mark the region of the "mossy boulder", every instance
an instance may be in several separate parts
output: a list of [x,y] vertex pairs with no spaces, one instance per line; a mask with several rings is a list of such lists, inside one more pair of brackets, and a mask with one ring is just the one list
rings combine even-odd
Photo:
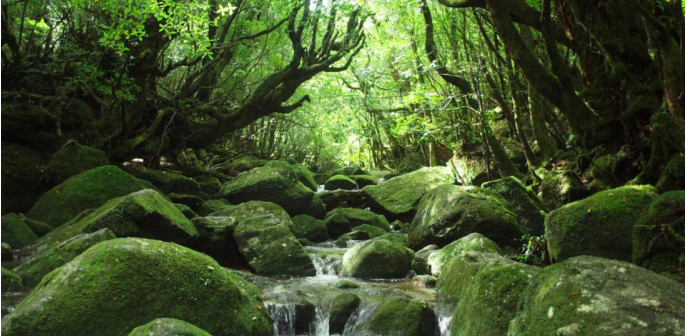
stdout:
[[364,188],[365,186],[378,184],[377,183],[380,178],[370,175],[354,175],[352,177],[355,182],[358,186],[360,188]]
[[494,192],[504,199],[509,203],[508,209],[512,211],[518,219],[519,225],[523,232],[541,236],[544,232],[544,222],[545,216],[548,210],[541,199],[529,188],[523,184],[520,180],[512,176],[482,184],[482,188]]
[[23,220],[19,215],[12,213],[10,214],[2,215],[0,222],[2,236],[2,240],[16,249],[18,249],[31,244],[39,238]]
[[128,334],[128,336],[212,336],[211,334],[191,324],[181,320],[170,318],[158,318],[144,325],[137,327]]
[[318,185],[314,179],[313,175],[306,167],[301,164],[296,164],[292,166],[294,170],[299,181],[304,185],[314,192],[317,191]]
[[328,240],[328,231],[327,227],[322,220],[317,219],[307,215],[299,215],[292,218],[293,225],[295,230],[295,236],[298,238],[304,238],[312,242],[322,242]]
[[175,244],[139,238],[120,238],[98,243],[62,267],[48,274],[43,280],[16,308],[11,314],[4,317],[2,325],[2,333],[9,336],[16,335],[88,335],[117,336],[127,334],[135,328],[161,316],[187,321],[216,336],[227,335],[272,335],[271,320],[265,310],[254,286],[218,265],[212,258]]
[[314,195],[313,191],[309,189],[299,181],[296,174],[291,166],[284,162],[280,161],[271,161],[263,167],[255,168],[241,174],[234,180],[223,185],[221,192],[224,198],[231,203],[236,204],[252,201],[262,201],[271,202],[279,205],[292,216],[304,213],[310,205]]
[[353,231],[362,231],[368,233],[370,239],[373,239],[381,236],[387,233],[388,232],[378,227],[367,224],[363,224],[353,228]]
[[212,213],[220,210],[224,208],[229,205],[229,202],[224,199],[216,199],[214,200],[208,200],[203,203],[197,210],[198,215],[202,216],[206,216]]
[[140,166],[129,165],[123,168],[126,172],[140,179],[148,181],[165,194],[171,194],[169,193],[194,195],[199,196],[201,189],[199,183],[181,174],[169,171],[151,169]]
[[192,221],[198,232],[198,237],[191,243],[191,247],[198,251],[205,253],[217,260],[221,265],[240,266],[246,266],[247,263],[239,251],[238,246],[233,237],[234,231],[238,221],[232,217],[207,216],[194,218]]
[[73,141],[66,145],[56,152],[45,168],[45,175],[47,180],[51,185],[55,185],[61,183],[71,177],[82,173],[88,170],[109,164],[106,153],[99,149],[81,145]]
[[413,258],[413,252],[407,248],[399,244],[386,240],[369,240],[356,245],[345,253],[342,262],[342,275],[360,278],[402,278],[406,276],[411,267],[411,263]]
[[335,169],[330,172],[330,176],[339,175],[351,176],[358,175],[366,175],[367,173],[357,165],[351,165],[349,166],[343,167]]
[[548,208],[552,210],[568,203],[576,201],[587,197],[590,193],[577,175],[566,168],[560,167],[546,173],[542,179],[541,188],[541,192],[543,201]]
[[644,213],[651,202],[657,196],[653,187],[647,186],[626,186],[597,193],[585,199],[568,204],[549,213],[545,219],[547,248],[552,261],[559,262],[571,257],[581,255],[588,255],[627,261],[632,261],[632,234],[635,221]]
[[245,258],[250,266],[258,275],[315,275],[314,266],[308,254],[290,231],[286,221],[272,215],[264,215],[249,218],[239,221],[234,233],[234,237],[241,253]]
[[22,280],[20,276],[13,272],[3,267],[1,269],[1,278],[0,280],[2,284],[2,293],[9,292],[19,292],[23,290]]
[[397,243],[406,247],[408,246],[408,241],[407,234],[395,232],[390,232],[392,233],[386,233],[382,235],[375,238],[373,239],[382,240],[388,240]]
[[314,195],[310,204],[303,214],[308,215],[317,219],[324,219],[326,214],[325,205],[322,200],[318,195]]
[[454,156],[451,159],[451,166],[455,167],[457,176],[457,180],[461,182],[461,184],[468,186],[478,186],[489,180],[489,173],[490,167],[488,167],[483,156],[481,154],[475,155],[470,154],[466,155]]
[[366,201],[362,189],[356,190],[343,190],[327,191],[319,192],[317,195],[321,198],[327,209],[333,209],[341,207],[356,207],[364,205]]
[[219,211],[210,214],[211,217],[230,217],[236,220],[237,223],[241,222],[249,218],[268,215],[274,216],[286,226],[292,234],[296,232],[290,216],[282,207],[274,203],[261,201],[248,201],[250,202],[243,203],[236,206],[228,206]]
[[[677,190],[664,193],[656,197],[636,221],[633,231],[632,262],[638,265],[660,273],[669,275],[674,274],[679,276],[679,270],[684,270],[685,204],[685,190]],[[681,278],[684,282],[684,273]]]
[[383,335],[406,336],[422,336],[433,335],[436,328],[436,319],[432,307],[426,302],[417,300],[397,299],[391,299],[378,307],[372,315],[366,325],[366,331],[361,334],[366,335]]
[[[358,240],[366,240],[370,239],[370,235],[368,232],[359,230],[353,230],[353,231],[346,233],[342,235],[337,238],[337,242],[345,242],[351,240],[357,241]],[[347,246],[347,244],[342,244],[343,246]]]
[[433,288],[436,286],[437,278],[433,276],[429,275],[417,275],[412,278],[411,283],[413,287],[426,288]]
[[138,179],[114,166],[104,166],[92,169],[70,178],[47,192],[41,196],[26,215],[32,219],[44,222],[54,228],[65,223],[84,210],[98,208],[106,202],[114,198],[125,196],[133,192],[145,189],[156,189],[150,182]]
[[339,281],[333,285],[337,288],[342,289],[354,289],[359,288],[359,285],[354,282],[347,280],[343,280]]
[[352,229],[360,225],[366,224],[374,226],[383,230],[386,232],[390,231],[390,227],[389,223],[385,217],[381,215],[375,214],[374,212],[362,209],[354,208],[337,208],[328,213],[328,216],[339,214],[343,216],[350,224]]
[[475,232],[480,233],[495,242],[500,246],[510,246],[519,247],[519,241],[521,233],[516,217],[506,206],[504,201],[491,193],[476,187],[467,187],[452,185],[443,185],[428,192],[422,199],[418,207],[418,211],[408,231],[409,247],[415,250],[431,244],[444,246],[455,240]]
[[186,218],[190,220],[196,217],[199,217],[197,213],[196,213],[188,206],[184,204],[182,204],[174,203],[174,205]]
[[41,237],[47,234],[53,230],[54,229],[45,223],[35,220],[33,220],[21,214],[19,215],[24,223],[39,237]]
[[0,181],[0,191],[2,199],[1,210],[2,214],[13,213],[23,213],[27,212],[47,189],[42,182],[45,176],[44,171],[44,166],[46,162],[40,154],[26,147],[2,141],[1,150],[0,149],[2,165],[0,172],[1,176]]
[[517,313],[521,294],[529,284],[532,277],[540,270],[536,267],[515,262],[497,254],[480,252],[469,252],[452,259],[439,278],[437,283],[439,300],[455,308],[449,327],[451,335],[461,336],[474,335],[489,335],[498,336],[506,334],[511,320]]
[[437,245],[432,244],[425,247],[415,252],[413,260],[411,265],[411,269],[417,274],[422,275],[431,275],[431,268],[428,262],[429,256],[434,253],[440,249]]
[[372,210],[385,216],[389,219],[406,219],[413,218],[419,202],[423,195],[428,191],[444,184],[452,184],[454,180],[452,173],[445,167],[427,167],[385,181],[376,185],[371,185],[362,189]]
[[479,233],[472,233],[455,241],[444,247],[429,254],[427,261],[432,275],[439,275],[446,264],[455,258],[468,252],[475,252],[494,253],[499,255],[503,255],[503,253],[497,244]]
[[350,293],[344,293],[335,297],[331,304],[329,311],[329,334],[343,334],[346,323],[350,317],[360,305],[361,300],[357,295]]
[[252,156],[243,156],[236,159],[229,164],[231,171],[235,173],[239,173],[251,170],[258,167],[264,166],[267,161],[256,158]]
[[24,282],[27,286],[34,287],[41,281],[44,276],[53,270],[67,263],[92,246],[104,241],[117,238],[110,229],[105,228],[95,232],[81,234],[61,242],[58,244],[42,251],[14,269],[16,273],[22,276]]
[[357,188],[356,182],[350,178],[344,175],[334,175],[326,181],[324,185],[326,190],[336,190],[340,189],[345,190],[353,190]]
[[332,215],[325,218],[324,223],[327,228],[328,233],[328,237],[338,237],[342,235],[351,231],[351,225],[349,221],[345,217],[338,213]]
[[186,206],[195,212],[195,210],[200,208],[205,201],[203,198],[195,195],[185,194],[170,193],[166,195],[173,203],[177,204],[181,204]]
[[666,165],[663,170],[656,185],[657,190],[662,193],[675,190],[685,189],[685,160],[683,154],[675,154]]
[[685,309],[685,296],[684,285],[629,263],[590,256],[578,256],[545,268],[532,278],[530,284],[523,293],[518,315],[511,321],[508,336],[572,334],[579,335],[637,336],[642,335],[681,335],[685,333],[684,319]]

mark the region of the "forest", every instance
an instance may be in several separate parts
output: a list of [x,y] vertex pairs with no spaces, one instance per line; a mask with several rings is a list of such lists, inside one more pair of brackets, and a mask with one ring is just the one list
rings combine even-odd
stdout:
[[2,0],[0,72],[2,293],[1,332],[9,336],[296,336],[547,336],[551,335],[668,336],[685,334],[685,0]]

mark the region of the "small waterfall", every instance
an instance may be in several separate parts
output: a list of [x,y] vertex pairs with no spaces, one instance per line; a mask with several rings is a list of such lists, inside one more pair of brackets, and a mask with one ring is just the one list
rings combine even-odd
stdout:
[[329,320],[330,316],[328,311],[324,311],[321,307],[316,307],[316,313],[315,320],[311,323],[310,330],[310,336],[329,336]]
[[310,257],[313,263],[317,276],[337,276],[337,268],[341,261],[340,259],[336,259],[329,256],[321,256],[317,254],[310,254]]
[[346,322],[342,336],[351,336],[355,334],[359,326],[370,318],[373,313],[377,307],[377,305],[371,304],[366,304],[361,306],[353,312]]
[[265,302],[264,304],[273,320],[273,330],[275,336],[295,336],[296,308],[294,304],[285,304],[269,302]]
[[437,329],[438,327],[437,335],[442,336],[450,336],[450,332],[449,328],[452,317],[450,310],[437,307],[435,307],[435,315],[437,319]]
[[323,185],[318,185],[317,187],[317,191],[316,191],[317,193],[324,192],[325,190],[325,186]]

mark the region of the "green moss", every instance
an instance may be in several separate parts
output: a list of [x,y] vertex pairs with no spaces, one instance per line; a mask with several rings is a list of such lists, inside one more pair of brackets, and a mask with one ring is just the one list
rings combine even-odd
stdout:
[[381,236],[388,232],[378,227],[367,224],[363,224],[358,226],[357,226],[352,230],[357,231],[362,231],[368,233],[370,239],[376,238]]
[[252,156],[243,156],[233,161],[232,161],[229,167],[233,172],[238,173],[251,170],[257,167],[261,167],[261,166],[265,165],[266,161],[264,160],[258,159]]
[[388,240],[397,243],[406,247],[408,246],[408,241],[407,234],[394,232],[392,233],[386,233],[382,235],[375,238],[375,239],[380,240]]
[[44,223],[39,221],[33,220],[23,215],[19,215],[24,223],[39,237],[42,237],[54,229],[48,225]]
[[234,276],[220,266],[210,257],[175,244],[136,238],[121,238],[103,242],[92,247],[62,267],[48,274],[38,286],[16,308],[13,313],[3,318],[2,335],[88,335],[117,336],[126,334],[135,328],[161,316],[184,320],[201,328],[216,336],[243,335],[272,335],[270,319],[260,300],[251,295],[257,290],[245,282],[237,282]]
[[428,192],[422,199],[418,207],[418,211],[408,231],[409,247],[416,250],[428,245],[433,244],[444,246],[468,234],[478,232],[495,242],[500,246],[511,246],[518,247],[521,233],[516,216],[506,208],[506,202],[493,192],[475,187],[466,187],[451,185],[443,185]]
[[359,278],[401,278],[405,277],[410,269],[412,260],[414,255],[412,251],[399,244],[386,240],[372,240],[359,243],[345,253],[342,262],[342,272],[345,276],[349,276]]
[[201,329],[189,323],[177,319],[167,318],[158,318],[144,325],[137,327],[128,334],[128,336],[212,336],[212,335]]
[[318,195],[314,195],[310,204],[304,213],[306,215],[308,215],[317,219],[324,219],[326,214],[325,209],[325,205],[322,200]]
[[183,175],[169,171],[157,170],[139,166],[130,165],[122,168],[128,173],[140,179],[148,181],[165,194],[175,193],[176,194],[200,195],[200,185],[195,181]]
[[657,190],[661,193],[667,192],[668,191],[684,189],[685,187],[684,180],[685,182],[685,173],[684,154],[677,154],[672,157],[663,170],[656,185]]
[[329,312],[330,319],[329,320],[329,330],[330,334],[342,334],[347,321],[351,315],[359,306],[361,302],[360,298],[356,294],[344,293],[335,297],[331,304]]
[[237,224],[237,219],[230,217],[221,217],[207,216],[194,218],[192,221],[199,233],[198,238],[193,241],[191,245],[194,249],[200,251],[209,255],[223,265],[245,266],[247,263],[239,251],[233,236],[234,231]]
[[331,211],[328,215],[329,216],[336,214],[342,215],[350,224],[351,228],[355,228],[360,225],[366,224],[374,226],[383,230],[386,232],[390,231],[390,226],[388,221],[384,216],[375,214],[374,212],[362,209],[354,208],[338,208]]
[[288,227],[289,231],[295,234],[295,229],[288,213],[283,208],[276,204],[270,202],[258,201],[251,201],[235,206],[229,206],[219,211],[213,213],[208,216],[215,217],[229,217],[235,219],[237,223],[241,222],[249,218],[260,216],[269,215],[273,216],[277,218]]
[[345,217],[338,213],[334,213],[334,214],[325,218],[324,223],[327,228],[328,232],[328,237],[338,237],[342,235],[351,231],[351,225],[349,221]]
[[493,191],[509,203],[508,209],[512,211],[517,216],[519,224],[523,232],[535,235],[542,235],[544,231],[544,220],[547,210],[542,200],[529,188],[524,185],[520,180],[512,176],[485,183],[480,186],[484,189]]
[[140,180],[128,174],[114,166],[105,166],[86,171],[69,179],[42,195],[27,214],[29,218],[43,222],[53,227],[57,227],[65,223],[84,210],[97,208],[113,198],[124,196],[136,191],[147,189],[156,189],[153,185],[146,181]]
[[589,195],[587,189],[578,176],[573,172],[561,167],[553,170],[545,174],[542,180],[541,188],[542,198],[546,206],[550,209],[555,209],[565,204],[579,200]]
[[494,253],[499,255],[503,255],[503,253],[497,244],[479,233],[473,233],[459,239],[437,251],[430,253],[427,262],[430,268],[431,275],[439,275],[446,264],[452,259],[469,252],[475,252]]
[[27,261],[19,266],[14,270],[17,274],[21,275],[26,285],[32,287],[37,285],[47,273],[67,263],[92,246],[104,241],[117,238],[110,230],[106,228],[89,234],[83,234],[76,236],[44,250],[32,257]]
[[1,216],[1,226],[2,240],[16,249],[18,249],[28,245],[36,241],[38,237],[22,219],[19,215],[12,213]]
[[82,146],[75,142],[72,142],[59,150],[55,153],[45,169],[46,179],[53,185],[61,183],[71,177],[82,173],[88,170],[98,167],[108,165],[107,155],[104,151],[86,146]]
[[369,185],[376,185],[380,178],[370,175],[354,175],[352,177],[360,189],[361,188],[362,188]]
[[198,215],[202,216],[206,216],[212,213],[220,210],[230,204],[229,203],[229,202],[224,199],[217,199],[215,200],[208,200],[203,203],[197,211]]
[[339,189],[348,190],[353,190],[357,188],[356,182],[350,178],[344,175],[334,175],[329,178],[325,183],[325,190],[335,190]]
[[436,320],[432,309],[428,303],[422,301],[402,299],[393,299],[384,303],[379,307],[375,311],[367,324],[367,328],[376,335],[403,336],[421,336],[433,333],[436,328]]
[[308,188],[313,191],[317,191],[318,184],[314,179],[313,175],[306,167],[301,164],[297,164],[292,166],[293,170],[294,170],[299,181]]
[[584,255],[598,256],[613,259],[630,261],[632,257],[632,231],[636,220],[645,210],[656,195],[654,188],[649,186],[627,186],[597,193],[585,199],[571,203],[553,211],[547,215],[545,223],[547,246],[552,261],[562,261],[573,256]]
[[1,274],[2,292],[19,292],[23,289],[21,277],[15,273],[3,267],[1,269]]
[[299,215],[292,218],[292,221],[294,225],[295,233],[296,238],[304,238],[312,242],[322,242],[328,240],[328,231],[326,226],[323,221],[319,220],[307,215]]
[[[337,238],[337,242],[345,242],[351,240],[366,240],[370,239],[370,234],[367,232],[359,230],[353,230],[353,231],[343,234]],[[340,244],[343,246],[347,246],[346,242],[345,244]]]
[[335,285],[336,288],[343,289],[352,289],[359,288],[359,285],[354,282],[346,280],[340,280],[342,281],[338,281]]

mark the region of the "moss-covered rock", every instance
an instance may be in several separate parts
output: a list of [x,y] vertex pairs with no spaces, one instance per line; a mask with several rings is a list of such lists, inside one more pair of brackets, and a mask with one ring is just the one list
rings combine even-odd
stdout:
[[104,166],[92,169],[70,178],[47,192],[41,196],[26,215],[32,219],[41,221],[53,227],[57,227],[65,223],[84,210],[98,208],[106,202],[114,198],[125,196],[133,192],[145,189],[156,189],[150,182],[138,179],[114,166]]
[[417,275],[412,278],[411,282],[412,286],[416,287],[425,288],[434,288],[436,285],[437,280],[434,276],[428,275]]
[[338,237],[342,235],[351,231],[351,225],[349,221],[344,217],[340,214],[336,213],[332,215],[325,218],[324,223],[327,228],[328,233],[328,237]]
[[455,308],[449,328],[451,335],[461,336],[472,335],[505,335],[508,329],[509,323],[517,312],[521,294],[529,283],[531,278],[538,272],[538,268],[513,261],[494,253],[474,252],[468,252],[451,260],[438,280],[438,299]]
[[[663,274],[676,274],[678,278],[684,267],[685,207],[685,192],[681,190],[667,192],[657,196],[637,220],[633,230],[632,262],[638,265]],[[684,273],[682,273],[682,281],[684,281]]]
[[[367,232],[359,230],[353,230],[353,231],[346,233],[342,235],[337,238],[337,243],[345,242],[347,241],[354,240],[354,241],[361,240],[369,240],[371,235]],[[339,244],[342,246],[347,246],[346,242],[343,244]]]
[[47,234],[53,230],[54,229],[45,223],[41,222],[42,221],[33,220],[21,214],[19,215],[24,223],[39,237],[41,237]]
[[1,176],[0,181],[0,193],[2,198],[1,211],[2,214],[13,213],[24,213],[29,210],[43,193],[47,190],[42,182],[44,179],[44,165],[46,161],[42,158],[40,154],[26,147],[2,141],[1,150],[0,149],[2,165],[0,172]]
[[362,189],[356,190],[340,190],[319,192],[318,195],[321,198],[327,209],[333,209],[341,207],[356,207],[364,205],[366,201]]
[[198,215],[203,216],[207,216],[214,212],[218,211],[224,208],[229,205],[229,202],[224,199],[217,199],[215,200],[208,200],[203,203],[197,210]]
[[304,213],[310,205],[314,196],[314,192],[299,182],[296,174],[291,166],[284,162],[280,161],[271,161],[263,167],[256,168],[241,174],[234,180],[223,185],[221,192],[224,198],[228,200],[230,203],[237,204],[254,200],[270,202],[277,204],[293,216]]
[[3,319],[2,330],[3,335],[91,335],[114,336],[125,335],[135,328],[161,316],[187,321],[215,335],[272,335],[271,323],[259,297],[253,293],[259,292],[254,286],[221,267],[210,257],[175,244],[139,238],[121,238],[103,242],[92,247],[62,267],[48,274],[43,280],[14,311]]
[[124,167],[124,171],[140,179],[148,181],[156,187],[162,192],[166,194],[174,193],[177,194],[200,195],[200,185],[195,181],[181,174],[168,171],[151,169],[140,166],[129,165]]
[[326,214],[325,205],[321,199],[318,195],[314,195],[310,204],[303,214],[308,215],[317,219],[324,219]]
[[144,325],[137,327],[128,334],[128,336],[212,336],[211,334],[191,324],[181,320],[170,318],[158,318]]
[[451,162],[451,166],[454,167],[457,175],[457,180],[461,182],[461,184],[468,186],[470,185],[474,186],[478,186],[489,180],[489,171],[490,167],[487,166],[486,161],[482,155],[463,155],[457,156],[458,155],[452,157]]
[[500,246],[518,246],[521,235],[516,216],[506,208],[504,201],[497,196],[476,187],[466,187],[451,185],[444,185],[429,191],[422,199],[418,207],[418,211],[408,231],[409,247],[415,250],[431,244],[444,246],[455,240],[474,232],[480,233],[495,242]]
[[375,214],[374,212],[362,209],[354,208],[337,208],[328,213],[328,216],[339,214],[343,216],[349,222],[352,229],[360,225],[367,224],[374,226],[383,230],[386,232],[390,231],[390,226],[388,221],[384,216]]
[[355,231],[359,231],[366,232],[368,235],[370,239],[376,238],[386,234],[387,231],[383,230],[378,227],[367,224],[364,224],[357,226],[352,230]]
[[190,244],[194,249],[207,254],[217,260],[221,265],[240,266],[247,266],[247,262],[240,252],[233,236],[238,221],[232,217],[220,217],[208,216],[194,218],[192,222],[198,231],[198,237]]
[[545,268],[533,277],[530,284],[523,293],[518,315],[511,321],[508,336],[572,334],[581,335],[637,336],[642,335],[684,335],[685,292],[683,285],[632,264],[624,262],[588,256],[579,256]]
[[15,273],[3,267],[1,269],[1,277],[0,281],[2,285],[2,292],[19,292],[23,289],[21,277]]
[[382,240],[388,240],[402,245],[406,247],[408,246],[408,241],[407,234],[395,232],[391,232],[393,233],[386,233],[382,235],[375,238],[373,239]]
[[292,221],[294,225],[295,233],[296,238],[304,238],[312,242],[322,242],[328,240],[328,231],[326,226],[323,221],[319,220],[307,215],[299,215],[292,218]]
[[98,167],[108,165],[107,155],[104,151],[90,147],[81,145],[73,141],[63,147],[55,153],[45,169],[45,175],[48,182],[52,185],[56,185],[66,180],[71,177],[82,173],[88,170]]
[[330,172],[330,176],[339,175],[351,176],[358,175],[366,175],[367,173],[358,166],[356,165],[352,165],[348,166],[335,169]]
[[632,231],[636,220],[647,208],[656,195],[654,188],[649,186],[627,186],[597,193],[585,199],[571,203],[553,211],[547,215],[545,224],[547,247],[552,261],[562,261],[573,256],[588,255],[627,261],[632,261]]
[[315,269],[308,254],[289,230],[287,222],[272,215],[265,215],[252,217],[239,221],[234,233],[234,238],[242,254],[255,272],[261,275],[315,275]]
[[331,304],[329,312],[329,334],[342,334],[344,330],[347,321],[351,315],[359,306],[361,302],[360,298],[357,295],[349,293],[344,293],[335,297]]
[[186,218],[190,220],[196,217],[198,217],[198,214],[193,211],[190,207],[184,204],[182,204],[174,203],[174,205]]
[[0,224],[2,236],[2,240],[17,249],[24,247],[36,241],[38,237],[22,219],[19,215],[12,213],[1,216]]
[[342,289],[354,289],[359,288],[359,285],[354,282],[347,280],[343,280],[339,281],[333,285],[337,288]]
[[26,285],[32,287],[36,286],[46,274],[70,261],[92,246],[104,241],[117,238],[110,229],[105,228],[92,233],[81,234],[66,240],[56,245],[42,251],[14,269],[17,274],[21,275]]
[[251,170],[258,167],[264,166],[267,161],[256,158],[252,156],[242,156],[231,162],[229,165],[230,170],[235,173],[239,173]]
[[590,194],[586,187],[575,173],[570,171],[566,168],[560,167],[546,173],[542,179],[541,188],[542,197],[543,201],[548,208],[552,210],[568,203],[576,201],[585,198]]
[[472,233],[455,241],[444,247],[429,254],[427,261],[432,275],[439,275],[447,263],[453,259],[468,252],[475,252],[494,253],[499,255],[503,255],[503,253],[497,244],[479,233]]
[[241,222],[249,218],[267,215],[270,215],[275,217],[285,224],[291,233],[295,233],[295,228],[288,213],[280,206],[274,203],[261,201],[250,201],[236,206],[228,206],[221,210],[210,214],[211,217],[230,217],[236,220],[237,223]]
[[429,256],[434,253],[440,249],[437,245],[432,244],[425,247],[415,252],[413,260],[411,266],[412,270],[417,274],[422,275],[427,275],[431,274],[431,268],[428,262]]
[[353,190],[357,188],[356,182],[350,178],[344,175],[334,175],[328,179],[325,183],[325,190],[336,190],[340,189],[345,190]]
[[663,170],[656,185],[657,190],[661,193],[674,190],[685,190],[685,168],[684,155],[680,154],[677,154],[672,157]]
[[377,184],[380,178],[370,175],[356,175],[352,176],[352,177],[354,181],[355,181],[359,188],[364,188],[365,186]]
[[504,199],[509,203],[508,209],[512,211],[518,218],[520,228],[523,232],[541,236],[544,232],[544,221],[547,209],[542,200],[529,188],[524,185],[520,180],[512,176],[482,184],[482,188],[493,191]]
[[414,216],[419,201],[426,192],[439,186],[445,184],[452,184],[454,180],[453,176],[449,170],[445,167],[427,167],[385,181],[376,185],[366,186],[363,190],[371,208],[376,212],[384,215],[390,219],[408,219]]
[[292,166],[294,170],[299,181],[308,188],[313,191],[317,191],[318,184],[314,179],[313,175],[306,167],[301,164],[296,164]]
[[171,194],[167,194],[168,198],[175,204],[182,204],[188,207],[194,211],[199,208],[206,201],[203,198],[195,195],[170,193]]
[[384,303],[377,308],[366,325],[367,331],[362,335],[383,335],[406,336],[422,336],[433,335],[436,328],[436,319],[431,306],[427,302],[416,300],[411,301],[406,299],[393,299]]
[[413,256],[413,252],[407,248],[399,244],[386,240],[369,240],[356,245],[345,253],[342,262],[342,275],[360,278],[401,278],[405,277],[410,269]]

